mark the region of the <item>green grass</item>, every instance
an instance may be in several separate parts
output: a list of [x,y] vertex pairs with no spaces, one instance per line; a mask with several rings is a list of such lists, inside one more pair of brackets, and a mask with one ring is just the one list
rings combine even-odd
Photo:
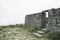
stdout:
[[17,25],[12,25],[2,26],[0,29],[0,40],[15,40],[15,37],[17,37],[17,39],[16,40],[48,40],[45,36],[41,37],[42,38],[38,37],[35,37],[35,35],[33,35],[33,31],[34,33],[37,29],[37,28],[33,26],[29,27],[24,25],[25,24],[15,24]]

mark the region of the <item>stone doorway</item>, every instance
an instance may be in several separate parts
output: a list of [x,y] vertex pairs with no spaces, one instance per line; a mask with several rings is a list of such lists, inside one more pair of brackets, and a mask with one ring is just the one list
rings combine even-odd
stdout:
[[48,26],[48,12],[45,12],[46,16],[46,29]]

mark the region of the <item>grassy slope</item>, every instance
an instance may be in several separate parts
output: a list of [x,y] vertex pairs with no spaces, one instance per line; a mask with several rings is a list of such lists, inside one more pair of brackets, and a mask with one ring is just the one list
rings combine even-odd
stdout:
[[[14,27],[10,25],[10,27],[5,27],[7,28],[3,27],[2,30],[0,27],[0,40],[46,40],[44,38],[40,38],[34,37],[35,36],[31,34],[33,33],[29,32],[33,30],[32,29],[26,28],[21,25],[20,24],[17,28],[17,26]],[[23,27],[19,27],[20,26],[21,26]]]

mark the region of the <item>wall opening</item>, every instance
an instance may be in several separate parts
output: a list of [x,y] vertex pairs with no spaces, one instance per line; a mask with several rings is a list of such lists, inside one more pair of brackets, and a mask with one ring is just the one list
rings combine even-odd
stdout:
[[48,12],[44,12],[46,13],[46,18],[48,18]]
[[46,13],[46,27],[48,27],[48,12],[44,12]]

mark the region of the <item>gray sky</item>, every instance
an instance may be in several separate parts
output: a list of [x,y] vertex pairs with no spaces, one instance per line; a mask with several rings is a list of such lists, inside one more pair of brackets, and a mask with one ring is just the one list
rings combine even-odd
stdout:
[[60,0],[0,0],[0,25],[14,24],[19,23],[24,23],[25,17],[25,15],[30,14],[31,14],[35,13],[40,12],[43,10],[54,8],[59,8],[60,6]]

